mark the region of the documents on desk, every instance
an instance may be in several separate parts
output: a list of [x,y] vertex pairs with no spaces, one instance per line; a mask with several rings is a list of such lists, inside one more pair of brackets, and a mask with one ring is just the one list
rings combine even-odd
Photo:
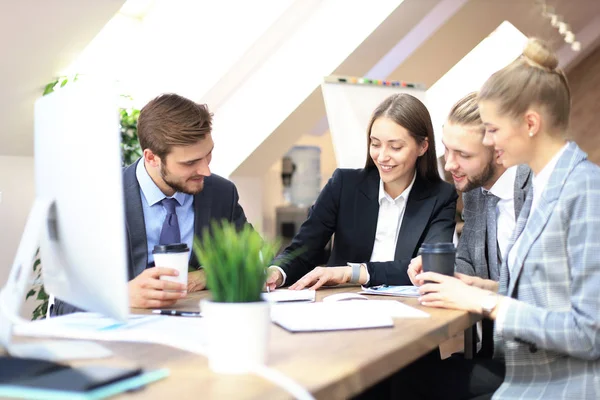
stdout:
[[199,354],[205,354],[206,341],[205,332],[205,322],[203,318],[193,318],[153,315],[131,315],[126,323],[119,322],[96,313],[85,313],[81,312],[32,322],[15,326],[14,333],[21,336],[113,341],[122,341],[163,344]]
[[382,285],[380,286],[366,287],[362,287],[361,294],[378,295],[382,295],[402,297],[413,297],[415,298],[420,296],[420,294],[417,287],[410,285],[398,286],[394,286]]
[[282,289],[278,289],[267,293],[262,293],[262,299],[271,303],[286,302],[314,302],[316,298],[316,291],[310,289],[296,290]]
[[282,304],[272,305],[271,318],[273,322],[291,332],[305,332],[360,329],[390,327],[394,326],[393,318],[428,318],[429,314],[394,300],[371,300],[365,301],[322,302],[316,303]]

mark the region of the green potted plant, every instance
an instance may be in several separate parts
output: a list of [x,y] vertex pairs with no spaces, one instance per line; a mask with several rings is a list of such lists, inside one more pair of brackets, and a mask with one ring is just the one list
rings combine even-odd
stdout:
[[221,373],[247,373],[255,366],[265,364],[270,327],[270,311],[269,304],[261,298],[266,278],[267,267],[275,255],[278,248],[278,243],[263,240],[255,230],[247,224],[239,231],[230,221],[212,222],[211,229],[204,229],[202,239],[195,238],[193,248],[206,273],[207,286],[211,293],[211,299],[201,300],[200,307],[207,324],[209,365],[213,371]]

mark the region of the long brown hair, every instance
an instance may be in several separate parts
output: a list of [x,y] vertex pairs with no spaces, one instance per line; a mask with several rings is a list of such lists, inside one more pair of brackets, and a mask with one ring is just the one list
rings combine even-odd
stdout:
[[417,173],[423,178],[432,182],[441,180],[438,172],[432,121],[429,112],[423,103],[415,97],[409,94],[403,93],[391,95],[387,98],[377,107],[373,113],[367,129],[367,156],[365,168],[375,168],[375,164],[370,155],[369,151],[371,144],[371,132],[374,122],[379,118],[387,118],[393,121],[407,130],[413,139],[420,145],[426,140],[428,141],[428,148],[426,152],[417,159],[416,166]]

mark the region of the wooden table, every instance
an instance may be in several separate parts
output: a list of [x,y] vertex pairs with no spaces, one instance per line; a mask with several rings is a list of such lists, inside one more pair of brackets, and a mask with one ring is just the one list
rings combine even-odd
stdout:
[[[461,311],[434,309],[421,307],[415,299],[393,297],[407,304],[431,313],[431,319],[394,319],[394,328],[383,328],[347,331],[300,333],[292,333],[272,324],[267,365],[288,376],[307,389],[318,399],[345,399],[359,393],[425,354],[478,321],[479,317]],[[289,399],[287,392],[255,375],[222,375],[211,372],[206,357],[163,345],[102,341],[102,345],[111,349],[117,356],[108,359],[79,362],[73,362],[76,366],[90,363],[131,366],[135,365],[147,368],[169,368],[170,376],[139,391],[122,395],[118,398],[139,399]],[[199,300],[210,294],[204,291],[191,294],[174,307],[181,310],[195,311],[199,309]],[[339,287],[317,291],[317,300],[334,293],[359,291],[358,287]],[[387,296],[367,296],[372,300],[392,299]],[[133,313],[149,314],[149,310],[131,309]]]
[[[479,318],[465,312],[433,309],[421,307],[415,299],[395,298],[431,314],[430,319],[396,319],[394,328],[385,328],[361,330],[311,333],[290,333],[273,324],[269,348],[268,365],[292,378],[320,399],[342,399],[357,394],[433,349],[443,342],[475,323]],[[228,376],[211,372],[205,357],[161,345],[101,342],[119,356],[105,361],[114,364],[136,364],[148,367],[167,367],[170,371],[170,376],[137,392],[121,396],[122,398],[167,399],[201,398],[206,399],[289,399],[289,395],[280,388],[254,375]],[[199,300],[209,294],[205,291],[190,295],[176,305],[176,309],[199,310]],[[317,301],[333,293],[359,291],[356,287],[346,287],[321,290],[317,292]],[[374,300],[391,298],[384,296],[368,296]],[[133,313],[148,313],[148,310],[132,309]]]

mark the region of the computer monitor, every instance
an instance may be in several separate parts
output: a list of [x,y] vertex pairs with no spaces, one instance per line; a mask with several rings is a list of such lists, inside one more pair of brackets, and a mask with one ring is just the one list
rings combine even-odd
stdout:
[[35,198],[8,281],[0,293],[0,346],[9,347],[13,324],[23,322],[18,316],[25,294],[31,283],[33,259],[39,245],[43,279],[46,291],[54,296],[85,310],[97,312],[121,321],[126,320],[129,312],[126,239],[120,145],[119,110],[119,98],[113,85],[87,78],[70,84],[36,101],[34,112],[34,136]]

